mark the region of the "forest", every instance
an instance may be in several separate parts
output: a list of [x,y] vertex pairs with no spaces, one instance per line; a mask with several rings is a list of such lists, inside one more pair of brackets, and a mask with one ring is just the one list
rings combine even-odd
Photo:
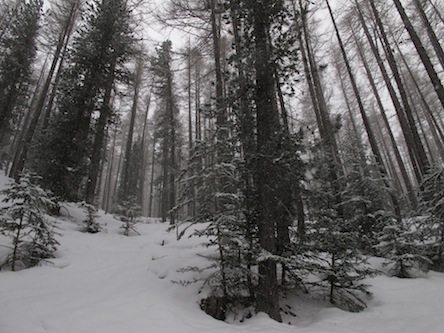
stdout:
[[[282,294],[294,292],[321,294],[333,305],[353,313],[364,310],[371,295],[366,279],[383,273],[368,264],[368,258],[382,257],[389,276],[412,279],[429,271],[444,272],[444,2],[433,0],[0,0],[0,170],[16,182],[0,192],[5,198],[0,209],[0,234],[11,239],[11,252],[0,261],[1,270],[21,270],[53,257],[59,242],[43,215],[60,213],[66,203],[74,203],[88,212],[85,232],[102,232],[95,220],[98,210],[117,215],[126,223],[125,233],[137,232],[136,219],[146,217],[159,219],[177,239],[197,236],[205,247],[214,249],[203,267],[183,267],[184,271],[199,271],[205,278],[198,282],[208,291],[199,307],[216,319],[225,320],[230,312],[252,308],[282,322]],[[197,281],[180,281],[183,286]]]

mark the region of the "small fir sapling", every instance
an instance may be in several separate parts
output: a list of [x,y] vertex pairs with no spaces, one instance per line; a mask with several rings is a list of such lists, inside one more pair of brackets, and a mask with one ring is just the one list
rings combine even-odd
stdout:
[[139,222],[139,218],[141,215],[141,209],[140,205],[136,204],[133,198],[123,202],[122,205],[117,206],[116,217],[123,222],[123,225],[119,228],[123,229],[123,233],[125,236],[129,236],[131,231],[135,233],[135,234],[140,235],[135,226]]
[[416,276],[416,272],[420,271],[427,272],[427,268],[431,262],[427,257],[423,255],[423,250],[420,241],[421,238],[420,231],[401,223],[394,221],[392,223],[385,226],[379,238],[379,243],[375,247],[380,255],[387,260],[382,264],[385,266],[391,266],[388,272],[391,276],[395,276],[401,278],[411,278]]
[[56,205],[47,192],[34,183],[40,178],[33,174],[25,173],[17,183],[11,182],[7,188],[0,192],[5,197],[2,202],[6,204],[0,211],[0,223],[1,233],[8,237],[12,240],[11,252],[1,266],[8,266],[13,271],[22,268],[30,267],[36,265],[41,261],[54,257],[54,253],[59,242],[55,239],[54,224],[45,218],[45,214],[50,209]]
[[83,201],[83,202],[78,203],[78,207],[83,208],[85,211],[87,215],[86,219],[82,221],[84,225],[84,232],[91,233],[97,233],[102,230],[102,226],[96,220],[98,216],[96,207]]
[[368,285],[361,282],[365,278],[374,276],[379,273],[367,263],[366,258],[358,249],[358,244],[359,236],[357,232],[349,229],[347,222],[337,217],[333,210],[325,210],[319,220],[313,225],[313,229],[308,238],[312,249],[312,253],[317,253],[316,259],[312,264],[310,270],[320,276],[320,281],[313,283],[319,287],[327,289],[328,296],[331,303],[352,312],[358,312],[363,310],[366,306],[365,297],[372,295],[368,290]]

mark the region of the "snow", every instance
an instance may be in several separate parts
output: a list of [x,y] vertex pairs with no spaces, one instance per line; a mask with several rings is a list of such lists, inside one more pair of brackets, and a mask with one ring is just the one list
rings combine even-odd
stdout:
[[[183,237],[180,241],[176,241],[176,233],[166,231],[169,226],[152,219],[147,223],[135,225],[141,236],[124,237],[120,228],[122,223],[101,212],[99,220],[104,226],[104,231],[96,234],[81,233],[81,222],[85,216],[83,210],[75,205],[66,205],[62,210],[63,216],[59,218],[60,246],[52,263],[16,272],[0,271],[0,333],[89,333],[194,332],[224,333],[239,332],[290,332],[313,333],[329,332],[352,333],[439,333],[444,325],[444,274],[431,272],[425,277],[414,279],[389,278],[383,275],[368,280],[374,296],[366,310],[360,313],[349,313],[326,305],[325,301],[294,295],[282,300],[282,306],[297,315],[284,315],[284,324],[272,321],[264,314],[233,324],[217,321],[199,309],[199,284],[182,285],[176,282],[199,277],[197,272],[178,272],[182,268],[204,264],[206,260],[196,254],[208,253],[209,249],[198,245],[203,239]],[[0,244],[7,245],[7,239],[0,235]],[[4,255],[8,249],[1,247],[0,256]],[[7,181],[0,176],[0,186]],[[380,265],[380,261],[374,260],[374,265]]]

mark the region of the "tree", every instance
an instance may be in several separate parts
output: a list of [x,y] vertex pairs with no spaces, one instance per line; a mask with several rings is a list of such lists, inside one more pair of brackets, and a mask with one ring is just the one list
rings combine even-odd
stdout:
[[26,95],[28,87],[31,82],[31,66],[34,60],[36,53],[36,38],[39,27],[39,22],[43,1],[39,0],[34,0],[27,2],[21,2],[16,9],[9,12],[10,17],[8,25],[4,29],[0,43],[2,51],[0,55],[0,148],[8,143],[7,133],[11,128],[11,122],[16,122],[20,107],[25,107]]
[[54,116],[47,130],[41,137],[34,167],[42,175],[44,184],[57,195],[69,200],[77,201],[83,198],[92,204],[94,199],[103,146],[105,141],[107,125],[113,120],[113,110],[110,104],[114,83],[118,81],[127,82],[128,74],[124,66],[132,52],[132,47],[134,40],[130,19],[131,15],[126,1],[120,0],[105,1],[95,0],[89,5],[89,15],[84,18],[84,23],[74,43],[70,58],[70,63],[64,71],[58,98],[58,112]]
[[[138,109],[139,93],[141,86],[142,82],[143,66],[143,60],[141,56],[137,61],[136,66],[135,72],[134,89],[133,101],[131,109],[130,117],[130,121],[127,139],[126,142],[125,152],[122,169],[122,178],[120,186],[119,200],[123,202],[129,199],[130,183],[130,166],[132,163],[134,158],[133,145],[133,141],[134,129],[135,121]],[[141,174],[136,173],[137,177]]]
[[[424,66],[436,93],[437,94],[442,106],[444,107],[444,88],[440,79],[435,69],[434,68],[429,56],[424,47],[418,35],[404,9],[404,8],[399,0],[393,0],[394,3],[405,27],[408,32],[413,43]],[[435,49],[439,50],[434,42]],[[427,31],[430,33],[430,30]]]
[[420,245],[420,230],[413,230],[410,226],[403,223],[392,221],[392,223],[387,223],[380,235],[379,242],[376,246],[377,252],[387,260],[382,265],[389,266],[390,264],[389,274],[401,278],[410,278],[415,277],[415,271],[419,270],[427,271],[427,267],[432,262],[424,255]]
[[5,197],[2,201],[6,204],[0,211],[0,232],[6,236],[11,238],[12,242],[11,252],[2,265],[10,265],[11,270],[14,271],[18,268],[24,268],[33,266],[37,264],[42,260],[52,258],[58,244],[59,244],[55,238],[54,228],[54,224],[48,221],[44,215],[45,213],[56,205],[47,192],[34,183],[38,177],[30,174],[25,174],[16,182],[11,182],[8,187],[0,192]]
[[59,26],[63,29],[60,33],[54,53],[50,68],[43,85],[39,91],[36,100],[36,102],[31,104],[29,112],[32,113],[29,125],[25,126],[21,135],[20,140],[15,151],[9,175],[11,177],[17,179],[22,171],[26,161],[26,157],[32,141],[34,137],[37,126],[42,117],[46,100],[49,94],[50,85],[53,79],[57,65],[61,66],[63,49],[68,45],[80,5],[80,0],[70,0],[67,9],[68,12],[67,17],[63,18]]
[[426,241],[427,248],[426,253],[428,257],[432,260],[435,268],[439,271],[444,271],[444,202],[443,198],[444,190],[444,169],[441,167],[433,167],[429,172],[424,178],[424,179],[420,186],[419,197],[420,204],[419,207],[419,213],[424,214],[426,216],[422,223],[421,229],[423,230]]
[[162,220],[166,221],[167,215],[170,214],[170,223],[175,225],[175,219],[174,212],[170,210],[176,205],[176,177],[178,173],[178,155],[181,141],[180,124],[178,117],[178,109],[174,92],[171,51],[172,45],[170,41],[165,41],[160,48],[157,49],[157,55],[151,59],[151,71],[155,77],[154,88],[154,92],[158,98],[158,109],[156,123],[156,140],[159,145],[159,154],[161,157],[162,178],[161,207],[161,212]]
[[[340,48],[343,59],[346,66],[347,70],[353,90],[355,96],[358,103],[359,110],[361,114],[370,145],[375,158],[377,164],[384,181],[387,181],[383,178],[387,175],[387,173],[378,145],[366,112],[364,107],[362,101],[359,90],[356,83],[355,77],[352,71],[341,37],[328,0],[326,2],[334,27]],[[398,199],[394,193],[391,193],[391,197],[393,204],[394,209],[399,220],[401,218],[401,212]]]

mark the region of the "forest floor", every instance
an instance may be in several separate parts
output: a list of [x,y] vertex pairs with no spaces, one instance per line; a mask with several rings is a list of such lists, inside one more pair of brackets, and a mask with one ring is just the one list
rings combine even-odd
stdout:
[[[201,255],[209,254],[212,250],[200,245],[202,239],[185,237],[177,242],[175,231],[167,232],[168,225],[152,219],[136,225],[137,230],[141,235],[124,236],[120,227],[122,223],[101,211],[98,221],[105,227],[102,232],[95,234],[86,234],[80,231],[84,212],[72,204],[62,208],[63,216],[57,219],[60,245],[56,253],[57,258],[39,266],[16,272],[0,271],[0,333],[41,333],[45,332],[62,333],[197,333],[254,332],[258,333],[285,332],[318,333],[326,332],[351,333],[442,333],[444,325],[444,274],[432,272],[421,278],[411,279],[391,278],[383,275],[367,280],[374,296],[364,311],[359,313],[350,313],[327,305],[326,301],[300,296],[287,297],[281,304],[296,315],[284,315],[284,323],[278,323],[271,320],[263,313],[249,319],[233,318],[235,323],[228,323],[215,320],[199,309],[199,301],[204,295],[199,293],[200,283],[195,283],[184,286],[182,282],[198,277],[198,273],[193,271],[181,272],[183,268],[208,264]],[[0,245],[8,245],[8,240],[0,235]],[[7,253],[6,247],[0,247],[0,258]],[[7,179],[0,177],[0,189]]]

